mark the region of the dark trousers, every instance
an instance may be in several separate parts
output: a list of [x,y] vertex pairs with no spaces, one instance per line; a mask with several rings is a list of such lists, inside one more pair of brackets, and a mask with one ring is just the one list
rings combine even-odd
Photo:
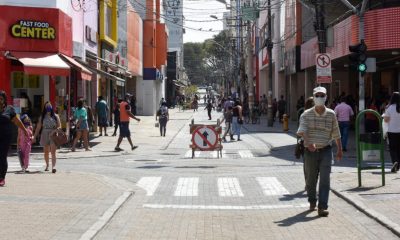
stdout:
[[161,136],[165,136],[166,132],[167,118],[160,118],[159,121],[160,130],[160,134]]
[[211,109],[206,111],[209,113],[208,114],[209,120],[211,120]]
[[115,123],[114,130],[114,131],[113,135],[116,135],[118,128],[120,123]]
[[6,175],[8,167],[7,157],[9,148],[10,146],[10,142],[11,136],[3,136],[5,139],[0,140],[0,179],[4,179]]
[[304,160],[305,160],[306,183],[307,189],[308,201],[311,203],[317,203],[317,190],[316,192],[318,176],[319,176],[318,201],[318,208],[324,209],[328,209],[328,203],[330,187],[330,177],[332,158],[332,149],[329,145],[328,147],[312,152],[305,150]]
[[393,163],[398,162],[400,165],[400,133],[398,133],[388,132],[389,144],[390,154],[392,162]]

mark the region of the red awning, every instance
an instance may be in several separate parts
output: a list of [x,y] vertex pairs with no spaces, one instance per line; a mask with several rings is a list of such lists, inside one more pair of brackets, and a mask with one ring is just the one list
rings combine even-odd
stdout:
[[81,77],[84,81],[85,80],[91,81],[92,79],[92,72],[89,70],[84,66],[78,62],[74,59],[63,54],[60,54],[62,58],[64,58],[66,61],[68,63],[79,70],[81,73]]
[[23,64],[23,68],[25,73],[30,74],[40,75],[63,76],[70,76],[70,67],[56,54],[52,53],[30,52],[11,52],[11,55]]

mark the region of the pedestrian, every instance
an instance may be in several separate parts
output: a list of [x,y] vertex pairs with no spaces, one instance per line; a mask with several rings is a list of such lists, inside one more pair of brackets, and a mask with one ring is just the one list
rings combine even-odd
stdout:
[[229,106],[233,107],[234,106],[234,102],[232,100],[230,96],[229,95],[226,101],[225,101],[223,106],[224,108],[224,113],[226,112]]
[[197,96],[195,96],[192,102],[192,108],[194,109],[194,113],[196,111],[198,111],[198,100]]
[[222,137],[222,140],[227,143],[226,136],[229,132],[231,142],[233,140],[234,140],[232,132],[232,125],[233,111],[232,113],[233,107],[231,106],[229,106],[227,110],[224,114],[224,117],[221,122],[221,125],[224,120],[225,122],[225,129],[224,133]]
[[[240,137],[241,131],[241,127],[243,123],[242,107],[240,101],[241,100],[236,100],[233,109],[233,116],[232,120],[233,130],[233,135],[237,135],[238,139],[236,140],[241,141]],[[233,137],[230,139],[235,140]]]
[[136,117],[136,116],[132,114],[129,103],[128,103],[130,96],[128,93],[120,104],[120,133],[116,147],[115,146],[115,151],[120,151],[124,150],[120,148],[120,144],[121,144],[123,138],[125,137],[127,138],[132,150],[136,149],[139,146],[134,146],[131,139],[131,134],[129,128],[129,122],[131,117],[139,122],[140,122],[140,119]]
[[113,113],[114,115],[114,134],[113,132],[112,136],[116,136],[117,131],[120,124],[120,106],[121,100],[118,100],[118,102],[115,108]]
[[21,120],[24,125],[26,129],[28,134],[25,134],[23,129],[19,128],[18,131],[18,142],[17,140],[18,148],[18,153],[19,155],[22,172],[27,172],[27,168],[29,167],[29,162],[32,145],[33,137],[33,130],[31,120],[26,113],[21,116]]
[[319,175],[318,204],[318,216],[328,216],[328,203],[330,188],[330,176],[332,160],[332,148],[331,144],[333,140],[335,140],[337,149],[336,158],[337,160],[341,160],[342,156],[342,147],[338,122],[334,111],[325,106],[327,96],[325,87],[317,87],[313,89],[313,94],[315,106],[307,110],[301,115],[299,127],[296,134],[304,139],[305,152],[304,157],[306,168],[307,194],[310,205],[309,209],[312,211],[317,207],[317,200],[316,191],[318,175]]
[[49,171],[49,154],[51,151],[52,165],[52,173],[56,173],[56,151],[57,147],[53,140],[52,141],[51,136],[55,130],[61,129],[61,124],[59,116],[55,113],[52,106],[50,102],[46,102],[43,107],[41,117],[40,117],[36,127],[33,142],[33,144],[41,131],[40,138],[40,144],[43,148],[44,153],[44,157],[46,165],[45,171]]
[[272,104],[272,108],[273,122],[275,122],[276,116],[278,109],[278,104],[276,98],[274,98]]
[[212,120],[211,114],[212,110],[213,108],[214,110],[214,107],[210,100],[208,100],[206,107],[203,109],[207,109],[208,117],[210,118],[207,120]]
[[160,136],[164,136],[165,138],[166,131],[166,127],[167,123],[169,120],[169,113],[168,108],[166,103],[163,103],[158,112],[156,115],[156,121],[158,116],[158,118],[160,131]]
[[341,137],[342,147],[342,149],[345,153],[347,150],[347,146],[348,134],[350,126],[350,119],[354,114],[353,110],[352,109],[345,101],[347,100],[343,96],[340,100],[341,103],[335,107],[334,111],[335,111],[339,125]]
[[20,130],[21,128],[25,135],[28,135],[28,131],[23,124],[16,114],[14,108],[11,106],[7,106],[7,97],[6,93],[2,90],[0,90],[0,149],[0,187],[3,187],[5,184],[5,179],[8,167],[8,163],[7,159],[8,153],[11,143],[13,128],[12,123],[16,125]]
[[[300,114],[299,118],[297,119],[301,120],[300,119],[301,116],[304,112],[305,111],[313,107],[314,107],[314,101],[313,97],[310,97],[305,101],[304,108],[301,108],[299,112]],[[304,151],[301,156],[303,159],[303,170],[305,182],[305,190],[307,191],[308,186],[307,185],[306,165],[304,159]],[[297,141],[301,141],[299,142],[304,145],[304,139],[299,136],[297,136]],[[299,120],[298,124],[299,125],[300,123],[301,122]]]
[[[366,113],[365,116],[365,129],[367,133],[375,132],[379,132],[379,119],[372,113]],[[368,105],[368,109],[374,110],[374,111],[378,112],[378,108],[377,108],[375,99],[373,97],[370,101],[370,102]]]
[[105,137],[106,136],[108,136],[107,132],[108,120],[108,113],[109,109],[107,103],[104,99],[103,96],[99,96],[98,98],[98,102],[96,103],[95,108],[98,120],[98,124],[100,131],[99,137],[100,136],[102,136],[102,130],[104,130]]
[[393,166],[392,165],[391,172],[398,172],[400,165],[400,96],[399,92],[393,92],[393,93],[390,99],[389,105],[386,110],[383,116],[386,123],[388,123],[388,131],[387,131],[389,142],[389,150]]
[[285,102],[284,97],[285,96],[281,95],[280,99],[277,104],[278,106],[279,122],[282,122],[283,118],[284,113],[285,115],[286,107],[286,100]]
[[87,112],[83,105],[83,101],[81,98],[77,103],[77,108],[74,113],[74,118],[77,123],[76,124],[76,130],[77,130],[75,138],[72,145],[71,151],[75,153],[75,148],[77,141],[83,138],[83,143],[86,151],[90,151],[88,137],[88,130],[89,130],[87,118],[88,118]]

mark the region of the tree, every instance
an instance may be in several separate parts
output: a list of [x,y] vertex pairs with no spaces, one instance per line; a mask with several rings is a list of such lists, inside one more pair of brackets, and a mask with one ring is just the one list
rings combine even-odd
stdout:
[[185,43],[184,46],[184,66],[189,79],[192,84],[195,84],[200,85],[204,84],[204,64],[203,60],[204,54],[203,44],[201,43]]

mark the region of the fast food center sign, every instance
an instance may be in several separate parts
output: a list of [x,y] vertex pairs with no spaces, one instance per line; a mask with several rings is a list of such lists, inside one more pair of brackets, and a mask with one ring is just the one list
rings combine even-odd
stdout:
[[28,38],[33,39],[52,40],[56,39],[56,32],[55,28],[51,26],[48,22],[33,21],[27,20],[19,20],[17,23],[12,25],[10,29],[11,33],[12,36],[16,38]]

